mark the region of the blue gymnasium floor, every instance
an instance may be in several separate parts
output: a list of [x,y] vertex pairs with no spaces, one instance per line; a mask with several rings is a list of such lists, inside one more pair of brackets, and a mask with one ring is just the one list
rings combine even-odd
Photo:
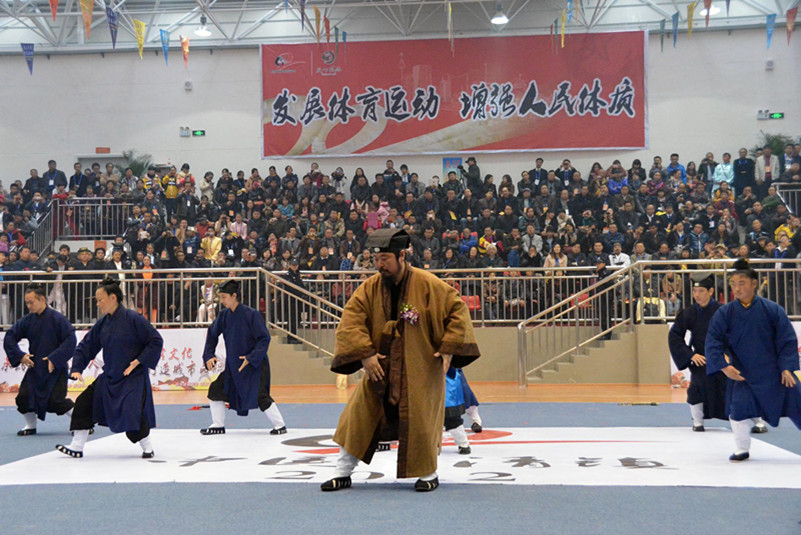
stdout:
[[[287,483],[137,483],[46,485],[0,485],[0,534],[35,533],[216,533],[373,533],[389,531],[400,533],[450,533],[483,532],[559,534],[665,534],[682,533],[735,534],[759,532],[776,535],[801,533],[801,490],[782,488],[735,488],[731,487],[445,484],[433,493],[413,493],[411,480],[389,484],[355,484],[353,488],[335,493],[321,493],[317,484]],[[481,413],[486,428],[688,428],[689,421],[687,405],[623,406],[612,404],[545,403],[482,404]],[[10,406],[0,409],[0,474],[5,464],[53,451],[54,444],[68,441],[66,419],[47,417],[36,436],[21,438],[15,435],[22,417]],[[334,429],[342,404],[281,404],[281,409],[290,430]],[[190,406],[162,405],[156,407],[160,429],[198,429],[209,424],[209,410],[191,411]],[[780,427],[755,438],[801,456],[801,434],[785,419]],[[233,432],[223,437],[197,437],[196,441],[226,439],[242,428],[267,427],[264,417],[255,413],[243,420],[229,413],[227,428]],[[92,442],[110,434],[102,427],[87,445],[87,458],[63,460],[90,469]],[[781,466],[796,479],[801,479],[801,462]],[[270,456],[271,442],[282,438],[265,435],[263,456]],[[120,455],[138,455],[138,448],[129,444],[119,448]],[[725,432],[728,448],[710,453],[726,458],[731,451],[730,433]],[[734,480],[743,465],[726,464]],[[154,435],[154,448],[159,459],[158,430]],[[707,427],[726,425],[712,422]]]

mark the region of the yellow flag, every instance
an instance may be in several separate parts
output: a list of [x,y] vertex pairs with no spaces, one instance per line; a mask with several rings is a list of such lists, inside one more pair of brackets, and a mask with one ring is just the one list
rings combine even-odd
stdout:
[[693,25],[693,21],[694,13],[696,5],[696,2],[691,2],[687,7],[687,11],[688,33],[688,38],[690,38],[692,33]]
[[560,28],[561,44],[561,48],[564,48],[565,33],[566,21],[566,12],[564,8],[561,12],[560,21]]
[[316,6],[314,6],[315,24],[315,29],[316,39],[319,44],[321,35],[321,14],[319,8]]
[[88,40],[90,36],[93,13],[94,4],[94,0],[80,0],[80,5],[83,17],[85,27],[86,39]]
[[133,18],[133,24],[134,28],[139,51],[140,59],[143,58],[143,48],[145,37],[146,24],[139,20]]

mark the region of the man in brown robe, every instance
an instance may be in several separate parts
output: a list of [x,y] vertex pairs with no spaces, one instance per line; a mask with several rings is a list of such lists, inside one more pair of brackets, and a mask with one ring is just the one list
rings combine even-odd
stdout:
[[359,286],[347,303],[336,334],[335,356],[331,368],[335,373],[351,374],[363,367],[365,374],[342,414],[333,440],[341,447],[334,477],[321,485],[322,491],[334,491],[351,486],[351,474],[360,460],[369,464],[380,440],[398,440],[397,478],[419,477],[414,488],[418,491],[431,491],[438,487],[437,458],[441,443],[445,401],[445,374],[451,364],[460,369],[480,356],[468,311],[456,290],[426,271],[410,267],[405,258],[410,236],[402,229],[378,229],[368,237],[366,245],[373,253],[378,273]]

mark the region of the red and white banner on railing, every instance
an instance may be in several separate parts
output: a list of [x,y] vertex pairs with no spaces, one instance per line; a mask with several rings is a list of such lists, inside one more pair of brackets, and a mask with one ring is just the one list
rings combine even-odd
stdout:
[[570,34],[565,47],[555,50],[549,36],[458,39],[453,55],[447,40],[351,42],[346,47],[333,44],[263,45],[261,51],[263,83],[263,157],[310,155],[316,156],[417,154],[574,149],[646,148],[647,142],[647,113],[644,70],[646,32]]

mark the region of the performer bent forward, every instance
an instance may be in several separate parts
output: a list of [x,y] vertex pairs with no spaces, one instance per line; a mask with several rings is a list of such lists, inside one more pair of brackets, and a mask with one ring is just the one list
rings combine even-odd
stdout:
[[142,446],[142,458],[152,458],[154,454],[149,435],[150,429],[156,425],[155,412],[148,369],[155,369],[162,352],[163,339],[156,329],[140,314],[121,305],[123,296],[118,282],[107,278],[96,291],[97,304],[101,317],[78,345],[73,358],[71,378],[75,380],[83,380],[82,373],[99,352],[103,350],[103,372],[77,398],[72,416],[71,427],[73,439],[70,445],[56,445],[57,450],[72,457],[83,457],[84,446],[94,424],[109,427],[113,433],[125,432],[129,440]]

